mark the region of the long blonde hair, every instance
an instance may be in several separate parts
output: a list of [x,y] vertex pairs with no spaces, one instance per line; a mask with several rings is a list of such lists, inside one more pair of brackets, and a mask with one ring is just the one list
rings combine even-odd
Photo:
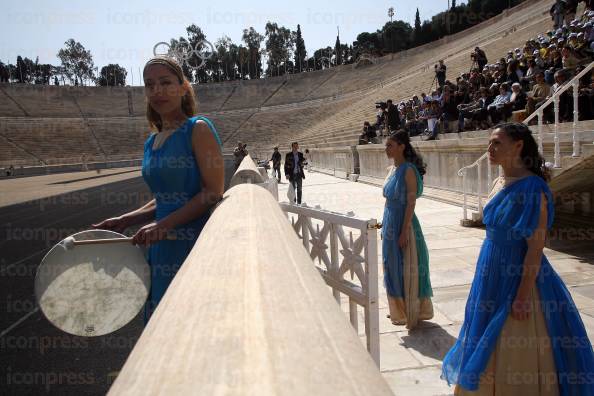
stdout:
[[[163,56],[159,56],[151,59],[146,63],[143,72],[143,77],[148,67],[156,64],[165,66],[176,75],[180,84],[186,88],[186,93],[182,98],[181,107],[184,114],[189,117],[195,116],[197,112],[197,108],[195,95],[191,85],[184,75],[182,69],[178,63],[171,58]],[[148,122],[151,127],[161,131],[163,125],[161,117],[151,106],[147,100],[147,107],[146,114]]]

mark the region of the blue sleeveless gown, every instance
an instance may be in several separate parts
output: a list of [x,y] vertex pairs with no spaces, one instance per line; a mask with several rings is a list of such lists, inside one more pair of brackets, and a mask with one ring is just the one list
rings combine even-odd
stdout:
[[[153,144],[156,134],[149,136],[144,146],[144,155],[142,165],[142,175],[156,200],[156,221],[160,220],[183,206],[191,199],[202,190],[200,170],[193,152],[191,139],[193,126],[199,120],[205,121],[221,147],[222,145],[215,128],[211,121],[201,116],[196,116],[188,119],[183,125],[171,134],[159,148],[153,150]],[[148,262],[151,269],[151,289],[145,312],[145,322],[149,318],[163,296],[172,280],[194,245],[210,214],[209,210],[200,217],[175,229],[177,240],[162,240],[150,246],[148,253]]]
[[[406,170],[410,168],[414,170],[417,181],[417,197],[421,197],[423,190],[423,182],[416,167],[411,162],[405,162],[394,171],[385,184],[383,190],[383,194],[386,200],[382,223],[382,252],[384,275],[384,285],[389,296],[397,298],[405,298],[404,285],[403,254],[398,244],[404,219],[407,203],[407,188],[405,180]],[[430,280],[428,250],[417,215],[413,213],[412,226],[417,246],[417,258],[419,270],[419,295],[413,297],[426,298],[433,296]]]
[[[544,180],[537,176],[528,176],[504,188],[484,207],[484,223],[486,227],[486,237],[481,248],[473,281],[465,309],[465,318],[457,341],[444,358],[441,377],[451,384],[457,384],[470,391],[478,389],[480,378],[486,367],[511,308],[521,279],[523,263],[527,250],[526,238],[531,236],[538,225],[542,193],[546,195],[548,216],[547,229],[552,226],[554,214],[554,203],[552,194]],[[594,353],[581,318],[568,290],[543,254],[536,284],[552,348],[560,396],[594,396]]]

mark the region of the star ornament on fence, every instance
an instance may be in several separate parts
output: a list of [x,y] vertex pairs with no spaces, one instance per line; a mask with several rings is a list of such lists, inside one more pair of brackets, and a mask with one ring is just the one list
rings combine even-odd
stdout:
[[354,242],[351,231],[348,241],[341,226],[337,230],[337,235],[343,248],[339,251],[343,257],[339,270],[339,274],[342,276],[348,271],[350,272],[351,280],[354,279],[355,274],[363,286],[366,284],[366,275],[363,266],[365,260],[362,254],[365,246],[363,234],[358,237]]
[[311,240],[310,238],[311,246],[311,251],[310,256],[313,262],[317,257],[320,264],[323,262],[327,269],[330,269],[330,260],[326,252],[328,247],[329,246],[325,243],[329,233],[330,229],[330,223],[325,222],[323,227],[320,232],[319,225],[317,225],[315,233],[310,220],[308,224],[308,228],[310,229]]
[[[168,42],[158,42],[153,48],[153,56],[167,56],[175,59],[180,65],[184,65],[189,68],[195,71],[204,68],[206,65],[206,60],[213,57],[215,52],[214,46],[207,40],[198,41],[193,47],[191,44],[183,42],[173,47]],[[197,65],[195,59],[199,60]]]

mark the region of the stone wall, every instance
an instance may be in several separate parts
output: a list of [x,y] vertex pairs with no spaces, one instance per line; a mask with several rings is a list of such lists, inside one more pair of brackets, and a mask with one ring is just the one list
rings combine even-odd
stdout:
[[[424,178],[424,186],[453,192],[462,193],[463,189],[462,182],[463,178],[457,174],[460,169],[473,163],[487,151],[489,135],[488,131],[444,135],[441,140],[429,141],[413,141],[412,144],[422,157],[427,167],[427,172]],[[359,171],[358,181],[378,185],[382,185],[391,162],[386,156],[383,144],[370,144],[350,147],[322,148],[316,148],[310,149],[310,164],[314,170],[339,177],[344,178],[355,172],[355,157]],[[554,137],[551,126],[546,126],[544,136],[544,155],[547,162],[553,163],[554,157]],[[484,195],[488,180],[494,180],[498,175],[498,167],[490,167],[487,161],[483,161],[480,168],[482,191]],[[565,158],[570,157],[572,153],[572,133],[566,129],[559,136],[561,156]],[[479,185],[479,169],[474,168],[467,170],[467,191],[474,194],[478,193]],[[594,133],[591,122],[580,123],[579,134],[582,145],[594,142]],[[538,128],[534,127],[532,132],[536,134]]]
[[358,157],[358,153],[354,146],[341,146],[339,147],[310,149],[309,158],[309,163],[313,170],[335,176],[341,178],[347,178],[352,175],[358,173],[359,164]]

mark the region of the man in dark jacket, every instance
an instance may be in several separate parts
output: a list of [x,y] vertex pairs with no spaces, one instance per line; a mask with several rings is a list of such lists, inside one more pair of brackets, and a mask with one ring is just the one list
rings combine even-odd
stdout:
[[385,111],[386,123],[390,132],[399,130],[401,126],[400,115],[397,106],[394,106],[392,101],[390,98],[387,102],[387,107]]
[[297,204],[301,204],[302,194],[302,181],[305,177],[303,170],[304,162],[305,160],[303,154],[299,150],[298,142],[293,142],[291,146],[292,147],[292,151],[286,154],[284,168],[286,177],[292,185],[296,193],[296,200]]
[[274,147],[274,151],[271,159],[273,163],[273,177],[277,177],[279,184],[281,181],[281,173],[280,169],[281,165],[281,155],[279,151],[278,152],[278,147]]

